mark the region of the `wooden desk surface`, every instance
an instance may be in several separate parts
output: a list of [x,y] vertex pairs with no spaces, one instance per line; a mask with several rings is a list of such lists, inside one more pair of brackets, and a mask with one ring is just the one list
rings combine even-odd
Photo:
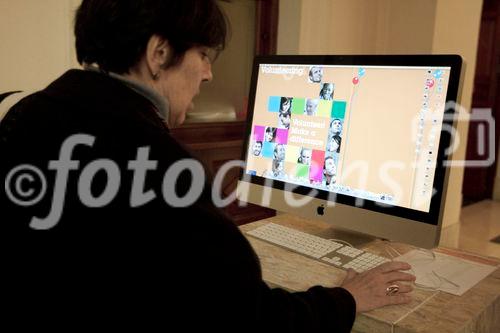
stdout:
[[[410,304],[399,306],[389,306],[358,315],[354,324],[353,332],[395,332],[399,333],[418,332],[458,332],[462,333],[495,332],[500,332],[500,269],[498,269],[460,297],[438,291],[427,291],[416,289],[413,293],[413,300]],[[292,291],[303,291],[315,285],[320,285],[331,287],[340,285],[346,275],[345,271],[251,237],[247,237],[254,248],[261,262],[264,280],[271,286],[277,286]],[[292,215],[280,215],[241,226],[240,229],[244,232],[270,222],[287,226],[326,238],[332,238],[333,228],[324,223],[306,220]],[[381,242],[375,241],[366,245],[363,249],[387,257]],[[411,248],[403,244],[392,244],[403,254]],[[493,258],[486,258],[498,264],[500,260]],[[460,253],[456,250],[451,250]]]

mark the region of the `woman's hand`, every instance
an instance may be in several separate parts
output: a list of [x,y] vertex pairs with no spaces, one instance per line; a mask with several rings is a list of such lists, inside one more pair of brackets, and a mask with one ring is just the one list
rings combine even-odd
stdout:
[[[415,282],[415,276],[401,271],[411,269],[410,265],[406,263],[393,261],[381,265],[368,271],[359,274],[350,268],[341,286],[350,292],[355,299],[357,312],[363,312],[378,308],[387,305],[410,303],[411,297],[408,293],[413,290],[412,284],[405,283],[401,283],[402,281]],[[393,289],[397,289],[396,293]]]

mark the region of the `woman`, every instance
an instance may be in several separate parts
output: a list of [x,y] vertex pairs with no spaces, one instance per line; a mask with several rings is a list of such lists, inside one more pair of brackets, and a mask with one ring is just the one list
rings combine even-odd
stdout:
[[[410,268],[404,263],[391,263],[371,272],[358,275],[350,270],[341,288],[315,287],[304,293],[292,293],[279,289],[271,289],[263,282],[259,263],[249,243],[236,227],[212,202],[210,185],[204,181],[202,166],[169,134],[169,129],[182,124],[202,83],[212,79],[210,54],[225,47],[226,21],[215,1],[181,0],[84,0],[77,12],[75,23],[76,44],[78,60],[87,70],[70,70],[41,91],[22,100],[12,108],[0,124],[1,177],[5,180],[8,172],[18,165],[32,165],[44,171],[47,196],[29,206],[12,204],[1,191],[2,214],[11,220],[2,219],[2,233],[15,242],[16,257],[11,264],[5,257],[3,301],[26,316],[36,312],[52,326],[57,319],[116,329],[151,326],[186,331],[258,331],[263,329],[281,331],[350,331],[356,311],[366,311],[383,305],[409,302],[408,287],[392,297],[384,293],[388,284],[397,280],[412,280],[413,276],[397,271]],[[182,205],[179,198],[190,199],[193,187],[201,194],[188,205]],[[191,172],[174,172],[187,162]],[[111,191],[117,196],[109,200]]]
[[265,141],[268,142],[275,142],[277,129],[273,127],[266,127],[265,134]]
[[329,138],[327,146],[327,151],[330,152],[340,153],[341,142],[342,138],[338,135],[334,135]]
[[280,112],[285,113],[291,110],[291,105],[293,98],[287,97],[281,97],[280,102]]
[[279,128],[289,129],[290,128],[291,108],[292,98],[285,97],[281,97],[280,104],[278,127]]
[[334,87],[333,83],[324,83],[321,88],[319,96],[321,100],[329,100],[329,101],[333,100],[334,88]]

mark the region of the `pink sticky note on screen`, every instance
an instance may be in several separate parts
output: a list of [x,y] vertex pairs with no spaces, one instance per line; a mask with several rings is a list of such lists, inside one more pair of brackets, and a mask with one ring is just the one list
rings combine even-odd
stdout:
[[265,127],[263,126],[254,126],[253,135],[253,140],[258,141],[264,141],[264,135]]
[[276,139],[276,143],[286,145],[288,140],[288,130],[286,129],[277,129]]
[[313,150],[311,158],[310,174],[309,175],[310,180],[321,182],[323,178],[323,172],[325,153],[324,151],[314,150]]

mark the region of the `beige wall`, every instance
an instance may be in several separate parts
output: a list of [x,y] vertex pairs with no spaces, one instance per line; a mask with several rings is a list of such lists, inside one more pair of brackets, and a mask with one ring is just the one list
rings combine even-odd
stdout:
[[373,53],[376,45],[376,29],[372,29],[376,26],[377,16],[372,14],[377,13],[377,1],[361,0],[303,0],[301,4],[301,18],[300,22],[301,26],[299,45],[299,53],[317,54],[328,53],[338,54],[361,53]]
[[[280,0],[280,18],[278,34],[278,53],[282,54],[295,52],[295,54],[336,54],[431,53],[432,45],[436,7],[436,0]],[[294,38],[298,31],[299,39]]]
[[277,54],[297,54],[299,49],[299,43],[301,26],[300,25],[302,0],[281,0],[279,8],[278,36],[277,45]]
[[401,54],[432,53],[432,45],[436,14],[436,4],[437,0],[378,0],[378,31],[377,38],[379,43],[376,47],[377,53]]
[[[462,78],[463,85],[460,104],[469,112],[471,107],[473,86],[476,62],[476,57],[482,6],[482,0],[437,0],[436,21],[434,34],[433,49],[433,53],[457,53],[461,55],[465,63],[465,74]],[[451,168],[448,191],[446,199],[445,222],[445,226],[454,223],[459,220],[462,201],[463,168]],[[457,127],[459,142],[458,148],[453,155],[453,160],[461,160],[465,159],[466,148],[468,129],[468,123],[463,121],[458,123]]]
[[[300,25],[300,37],[297,43],[296,54],[398,54],[421,53],[459,53],[467,63],[467,69],[463,78],[463,88],[461,104],[470,111],[477,45],[482,4],[482,0],[280,0],[280,15],[283,13],[289,17],[295,15],[300,17],[299,23],[280,20],[280,31],[287,31],[296,25]],[[444,226],[458,222],[462,201],[461,189],[463,178],[463,168],[453,168],[450,175],[450,183],[446,201]],[[452,158],[461,160],[465,155],[465,145],[467,134],[467,124],[462,122],[458,127],[461,145]],[[287,45],[287,49],[294,49],[283,41],[289,37],[285,34],[278,36],[278,53],[284,53],[280,46]],[[300,8],[300,13],[289,13],[296,8]],[[294,6],[286,6],[292,1]]]
[[74,55],[72,27],[72,14],[79,1],[71,0],[0,0],[0,40],[1,44],[0,61],[0,92],[17,89],[24,90],[34,90],[42,88],[69,68],[77,66]]

